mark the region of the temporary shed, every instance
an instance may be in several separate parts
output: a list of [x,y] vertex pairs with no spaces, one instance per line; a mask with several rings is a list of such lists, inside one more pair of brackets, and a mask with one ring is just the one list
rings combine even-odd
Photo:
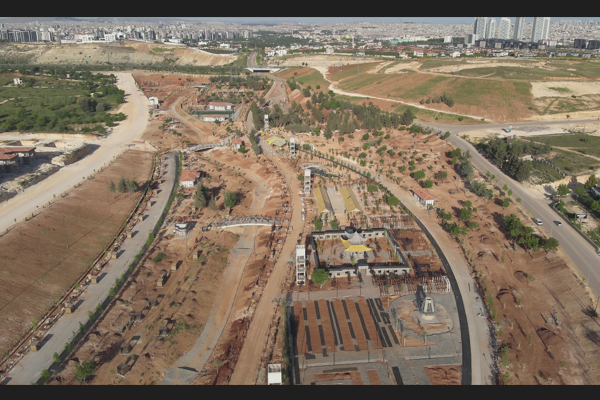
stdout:
[[349,213],[363,212],[359,202],[355,194],[351,188],[346,186],[341,188],[341,192],[346,208]]
[[321,187],[319,187],[314,190],[315,199],[319,214],[329,213],[333,215],[334,211],[331,202],[326,189]]

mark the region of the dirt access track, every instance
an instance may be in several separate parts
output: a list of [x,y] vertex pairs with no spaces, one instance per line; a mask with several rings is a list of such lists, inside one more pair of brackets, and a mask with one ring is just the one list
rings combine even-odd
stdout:
[[5,231],[15,224],[15,220],[22,221],[40,208],[69,190],[85,178],[104,167],[127,148],[127,145],[140,138],[148,125],[148,100],[136,87],[131,74],[127,73],[115,73],[118,79],[118,87],[126,92],[126,103],[116,112],[123,112],[128,118],[113,129],[113,133],[99,143],[99,147],[95,152],[79,162],[63,168],[55,174],[37,185],[33,186],[23,193],[4,203],[0,207],[0,232]]
[[0,238],[2,253],[0,261],[0,353],[5,354],[25,332],[31,328],[33,320],[40,321],[41,317],[55,305],[58,299],[82,277],[99,254],[108,246],[131,212],[141,193],[134,196],[108,193],[106,182],[117,182],[123,176],[132,179],[132,161],[135,166],[135,178],[142,187],[146,184],[153,158],[147,153],[131,151],[81,186],[70,191],[65,199],[54,200],[51,206],[29,221],[20,223]]
[[9,59],[16,58],[23,60],[27,59],[28,63],[53,65],[60,64],[68,65],[79,64],[87,62],[92,65],[121,64],[148,65],[171,65],[192,66],[213,65],[217,66],[226,65],[236,60],[238,56],[222,55],[213,55],[189,48],[182,45],[154,44],[126,41],[121,45],[117,43],[108,45],[99,44],[44,45],[12,43],[0,47],[0,57]]

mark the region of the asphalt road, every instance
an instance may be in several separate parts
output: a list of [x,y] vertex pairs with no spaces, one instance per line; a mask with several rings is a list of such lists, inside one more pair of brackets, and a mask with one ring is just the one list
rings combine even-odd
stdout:
[[99,170],[124,150],[126,145],[141,137],[148,124],[148,102],[144,94],[139,91],[131,74],[125,73],[114,73],[118,78],[118,87],[126,92],[126,103],[121,110],[128,118],[119,124],[114,130],[112,134],[102,141],[99,148],[92,154],[78,162],[63,168],[50,177],[8,201],[0,204],[0,231],[4,231],[14,225],[15,221],[20,222],[46,204],[53,201],[63,193],[72,188],[86,177],[92,175],[95,170]]
[[98,304],[102,303],[107,299],[110,289],[118,278],[126,272],[128,268],[134,261],[135,256],[142,250],[150,233],[155,227],[163,213],[176,181],[177,158],[175,153],[169,153],[165,162],[166,166],[164,177],[165,182],[160,185],[160,193],[155,199],[157,203],[146,211],[147,219],[134,227],[135,237],[126,240],[120,250],[122,255],[116,260],[111,260],[108,268],[103,271],[100,282],[96,285],[89,286],[80,298],[74,314],[64,314],[49,331],[40,351],[28,353],[15,367],[8,376],[7,380],[2,384],[15,385],[28,385],[38,381],[43,370],[49,369],[53,362],[53,353],[61,354],[72,336],[72,332],[78,332],[80,323],[84,325],[89,321],[88,312],[95,310]]
[[[450,141],[464,152],[468,150],[471,152],[473,165],[484,173],[488,171],[499,177],[498,186],[503,187],[506,183],[513,191],[513,199],[521,198],[524,210],[528,211],[532,218],[539,218],[545,223],[543,228],[549,236],[556,238],[560,242],[562,251],[578,269],[582,277],[587,280],[590,286],[598,296],[600,292],[600,258],[593,247],[574,229],[566,224],[559,228],[553,222],[562,220],[550,207],[551,200],[542,200],[534,195],[522,185],[508,177],[498,168],[486,159],[468,142],[459,136],[464,132],[479,129],[489,129],[508,128],[511,124],[472,126],[464,127],[430,125],[431,127],[444,132],[449,131],[453,134]],[[569,123],[577,123],[598,122],[595,120],[581,120],[577,121],[531,122],[512,124],[513,129],[529,126],[548,126]]]

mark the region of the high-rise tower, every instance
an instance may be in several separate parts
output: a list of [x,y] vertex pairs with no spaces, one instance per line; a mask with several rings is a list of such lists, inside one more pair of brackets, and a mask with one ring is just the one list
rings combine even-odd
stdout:
[[536,43],[540,41],[540,40],[544,40],[548,39],[550,26],[550,17],[534,17],[533,29],[532,34],[532,42]]
[[511,20],[507,18],[506,18],[502,18],[500,24],[498,38],[504,40],[510,40]]
[[486,34],[488,17],[476,17],[475,19],[474,30],[474,34],[478,36],[480,39],[485,38]]
[[519,41],[523,40],[523,34],[525,23],[525,17],[516,17],[513,39]]
[[486,29],[486,33],[485,38],[488,39],[494,39],[496,36],[496,26],[497,24],[496,19],[491,19],[488,24]]

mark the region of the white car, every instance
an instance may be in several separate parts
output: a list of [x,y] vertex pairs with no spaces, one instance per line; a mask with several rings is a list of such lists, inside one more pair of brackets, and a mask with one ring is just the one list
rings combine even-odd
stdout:
[[534,219],[534,222],[539,226],[543,226],[544,224],[542,220],[538,218]]

